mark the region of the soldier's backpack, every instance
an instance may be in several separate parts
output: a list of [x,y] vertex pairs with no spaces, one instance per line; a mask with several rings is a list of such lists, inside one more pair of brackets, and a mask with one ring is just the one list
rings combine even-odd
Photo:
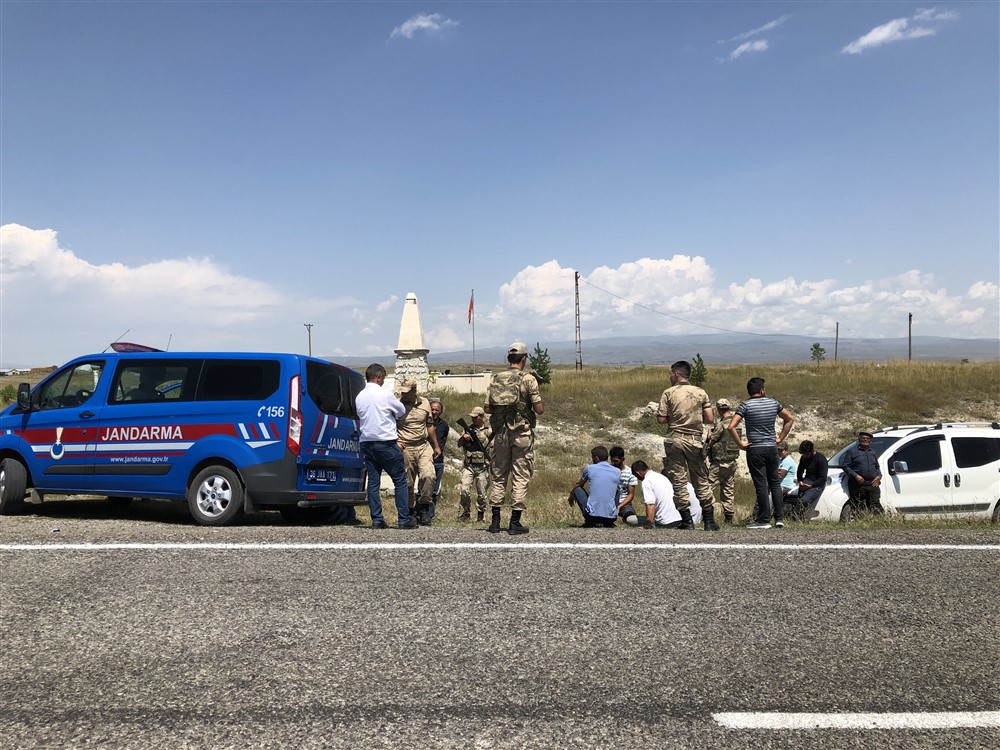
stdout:
[[503,427],[514,430],[521,422],[532,426],[530,418],[518,413],[518,407],[521,402],[521,381],[524,375],[524,370],[508,369],[493,375],[488,389],[488,398],[493,407],[491,418],[491,423],[495,429]]

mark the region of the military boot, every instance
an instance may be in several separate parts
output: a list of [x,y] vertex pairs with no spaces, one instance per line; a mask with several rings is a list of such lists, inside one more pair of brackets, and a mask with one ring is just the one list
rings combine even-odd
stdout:
[[521,525],[520,521],[521,515],[521,511],[515,509],[512,513],[508,533],[511,535],[527,534],[529,531],[528,527]]
[[711,507],[707,508],[703,508],[703,523],[705,531],[719,531],[720,529],[714,518],[714,508]]
[[500,520],[501,510],[498,506],[491,509],[492,515],[491,523],[487,530],[490,533],[497,533],[501,532]]
[[416,517],[420,525],[424,526],[428,526],[432,525],[431,507],[430,503],[421,503],[416,506]]
[[694,526],[691,514],[689,508],[684,510],[680,510],[681,520],[680,525],[676,528],[683,530],[690,530],[694,529]]
[[733,524],[734,520],[734,513],[724,512],[724,523],[729,525]]
[[485,521],[484,515],[484,511],[479,511],[477,512],[476,523],[480,523]]

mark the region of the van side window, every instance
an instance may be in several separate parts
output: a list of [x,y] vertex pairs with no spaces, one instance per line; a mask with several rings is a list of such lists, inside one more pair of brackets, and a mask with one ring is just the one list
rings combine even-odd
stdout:
[[142,402],[146,403],[164,401],[188,401],[193,400],[195,386],[200,364],[194,360],[124,360],[118,365],[109,400],[110,404]]
[[104,360],[78,364],[59,373],[45,384],[34,394],[33,399],[38,408],[44,410],[58,408],[77,407],[87,402],[94,393],[105,365]]
[[928,440],[919,440],[908,444],[901,448],[892,456],[891,461],[906,461],[909,473],[913,473],[937,470],[942,468],[941,446],[943,442],[939,439],[930,439]]
[[1000,461],[1000,438],[984,437],[957,437],[952,440],[957,468],[969,468],[981,466]]
[[197,401],[216,400],[265,400],[277,390],[280,378],[280,363],[276,360],[207,360],[204,369],[197,395]]
[[355,397],[365,386],[364,378],[357,372],[330,364],[326,365],[308,360],[306,364],[307,394],[323,413],[347,418],[356,419]]

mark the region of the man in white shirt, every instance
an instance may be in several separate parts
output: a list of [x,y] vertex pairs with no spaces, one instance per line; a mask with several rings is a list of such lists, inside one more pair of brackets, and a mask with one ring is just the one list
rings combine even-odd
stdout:
[[674,495],[672,483],[664,476],[650,469],[644,461],[635,461],[631,467],[631,471],[641,482],[643,498],[646,510],[646,528],[679,528],[682,518],[674,503]]
[[388,529],[383,516],[380,495],[381,474],[383,470],[391,477],[394,485],[394,497],[398,515],[398,524],[401,529],[418,528],[418,522],[409,512],[408,493],[403,454],[397,439],[397,420],[405,414],[405,406],[389,390],[382,388],[387,373],[382,365],[373,362],[366,370],[366,388],[356,396],[355,404],[360,423],[360,443],[367,472],[367,495],[373,529]]

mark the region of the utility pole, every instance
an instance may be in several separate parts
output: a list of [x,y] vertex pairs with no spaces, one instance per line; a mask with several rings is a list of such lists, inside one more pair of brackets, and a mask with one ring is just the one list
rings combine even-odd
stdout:
[[583,367],[581,337],[580,314],[579,287],[579,282],[580,276],[579,272],[575,272],[575,329],[576,357],[575,370],[582,371]]
[[908,361],[912,363],[912,323],[913,315],[912,313],[908,313]]
[[838,357],[839,339],[839,322],[836,323],[835,344],[834,361],[836,362]]
[[310,323],[304,323],[305,328],[306,326],[308,337],[308,355],[312,357],[311,334],[311,330],[314,324]]

